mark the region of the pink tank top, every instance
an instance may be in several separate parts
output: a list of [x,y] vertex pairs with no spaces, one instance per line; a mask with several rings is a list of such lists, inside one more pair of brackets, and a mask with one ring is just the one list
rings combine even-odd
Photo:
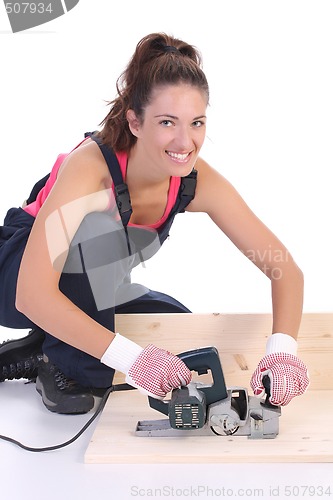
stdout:
[[[69,154],[60,154],[57,159],[52,169],[49,177],[46,183],[37,196],[35,201],[23,208],[25,211],[34,217],[37,215],[39,210],[45,201],[53,186],[57,178],[58,172],[60,167]],[[166,207],[163,216],[155,223],[144,226],[154,229],[158,228],[166,221],[176,201],[181,181],[180,177],[171,177],[170,182]],[[128,155],[124,152],[118,152],[116,154],[121,170],[123,178],[125,179],[127,166]],[[80,146],[85,141],[81,141],[74,149]],[[138,226],[140,225],[129,223],[129,226]]]

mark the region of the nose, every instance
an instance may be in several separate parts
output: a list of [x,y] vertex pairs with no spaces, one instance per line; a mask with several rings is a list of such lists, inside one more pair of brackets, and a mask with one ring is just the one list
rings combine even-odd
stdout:
[[183,126],[185,127],[179,127],[175,138],[176,144],[179,151],[179,152],[186,151],[186,152],[193,148],[193,140],[191,130],[189,127]]

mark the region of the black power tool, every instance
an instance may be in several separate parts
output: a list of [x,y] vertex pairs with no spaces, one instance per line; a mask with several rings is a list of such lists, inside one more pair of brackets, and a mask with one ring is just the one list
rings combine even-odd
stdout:
[[246,388],[234,387],[227,389],[218,352],[215,347],[206,347],[185,352],[178,355],[191,371],[197,372],[199,376],[211,372],[213,383],[208,385],[197,382],[192,382],[187,386],[181,387],[173,390],[170,401],[163,401],[148,397],[150,407],[166,415],[168,419],[137,422],[136,435],[141,436],[167,436],[196,435],[239,435],[251,438],[274,438],[279,433],[279,418],[282,409],[269,403],[269,379],[266,375],[264,382],[266,390],[266,401],[248,395]]

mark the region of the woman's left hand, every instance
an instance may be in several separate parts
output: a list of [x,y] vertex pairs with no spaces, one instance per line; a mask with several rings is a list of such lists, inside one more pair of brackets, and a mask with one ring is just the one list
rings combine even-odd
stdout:
[[282,406],[286,405],[296,396],[302,395],[308,387],[309,383],[308,371],[304,363],[296,356],[292,354],[280,352],[269,354],[262,358],[257,368],[253,374],[250,383],[255,395],[261,397],[265,394],[265,390],[262,378],[267,374],[270,380],[270,396],[269,401],[274,405]]

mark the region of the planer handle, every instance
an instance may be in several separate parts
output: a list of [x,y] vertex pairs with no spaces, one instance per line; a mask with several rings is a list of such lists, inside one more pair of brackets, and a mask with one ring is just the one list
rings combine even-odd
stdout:
[[205,393],[206,401],[207,405],[209,405],[220,400],[227,398],[227,390],[221,364],[218,351],[215,347],[206,347],[184,352],[177,355],[186,365],[191,371],[196,371],[199,375],[206,374],[210,370],[212,374],[213,382],[211,386],[200,388],[201,391]]
[[[191,371],[196,371],[199,375],[206,374],[210,370],[212,374],[213,384],[199,389],[201,391],[205,394],[206,404],[209,405],[226,398],[228,395],[219,355],[217,349],[214,347],[205,347],[184,352],[177,355],[186,365]],[[150,407],[166,415],[169,415],[169,402],[161,400],[148,396],[149,403]]]

